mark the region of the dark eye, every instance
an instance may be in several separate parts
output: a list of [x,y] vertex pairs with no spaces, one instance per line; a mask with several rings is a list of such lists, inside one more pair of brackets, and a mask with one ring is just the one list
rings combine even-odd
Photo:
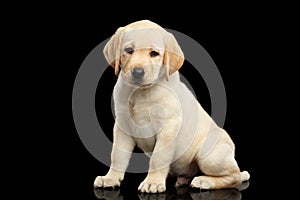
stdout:
[[150,54],[151,57],[154,57],[159,55],[159,52],[155,51],[151,51]]
[[124,49],[126,53],[131,54],[134,52],[133,48],[129,47]]

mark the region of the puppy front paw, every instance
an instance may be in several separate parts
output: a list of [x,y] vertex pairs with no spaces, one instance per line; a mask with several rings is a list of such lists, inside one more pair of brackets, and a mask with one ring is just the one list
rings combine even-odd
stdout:
[[94,182],[94,186],[95,188],[108,187],[116,187],[120,186],[121,180],[117,178],[105,176],[97,176]]
[[140,185],[138,188],[139,191],[145,193],[161,193],[166,191],[166,186],[164,182],[153,182],[146,180],[144,180]]

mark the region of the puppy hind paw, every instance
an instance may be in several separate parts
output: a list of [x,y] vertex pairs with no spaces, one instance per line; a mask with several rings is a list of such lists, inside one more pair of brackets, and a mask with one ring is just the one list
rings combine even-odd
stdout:
[[204,180],[200,177],[195,177],[192,181],[190,186],[193,188],[196,188],[208,190],[213,188],[212,184],[205,180]]

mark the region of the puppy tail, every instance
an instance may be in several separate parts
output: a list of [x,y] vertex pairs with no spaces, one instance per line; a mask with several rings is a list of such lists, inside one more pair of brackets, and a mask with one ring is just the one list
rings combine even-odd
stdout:
[[250,175],[247,171],[243,171],[242,173],[241,171],[241,179],[242,183],[244,181],[246,181],[250,179]]

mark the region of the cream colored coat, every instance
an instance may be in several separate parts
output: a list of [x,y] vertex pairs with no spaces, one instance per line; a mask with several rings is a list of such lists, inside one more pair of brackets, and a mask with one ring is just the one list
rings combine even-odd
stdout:
[[[213,119],[208,115],[185,85],[180,81],[180,77],[177,71],[182,65],[184,61],[184,56],[174,36],[156,24],[147,20],[142,20],[118,29],[104,48],[104,54],[109,64],[115,68],[115,73],[119,75],[113,93],[116,117],[114,129],[114,135],[111,167],[106,176],[98,176],[94,183],[94,187],[106,187],[119,186],[123,178],[133,150],[136,145],[150,156],[150,161],[148,175],[138,188],[140,192],[154,193],[166,191],[166,179],[169,174],[177,176],[177,186],[187,184],[200,189],[217,189],[235,187],[243,181],[248,180],[250,176],[248,172],[241,172],[234,157],[235,146],[230,137],[225,130],[217,126]],[[144,71],[142,79],[136,80],[133,76],[133,70],[138,67]],[[200,171],[206,175],[196,176]]]

